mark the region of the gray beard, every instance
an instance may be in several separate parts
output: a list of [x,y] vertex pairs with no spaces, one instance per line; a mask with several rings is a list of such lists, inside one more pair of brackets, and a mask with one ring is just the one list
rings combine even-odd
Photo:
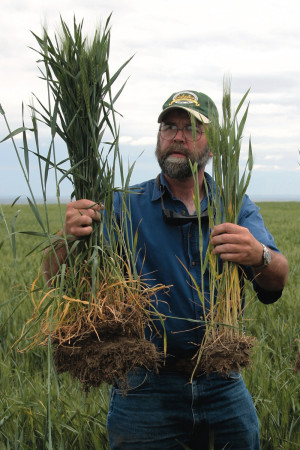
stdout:
[[[198,171],[203,170],[207,164],[210,158],[210,149],[208,145],[202,150],[201,154],[196,156],[194,152],[191,152],[183,147],[182,145],[174,144],[169,147],[163,155],[161,152],[160,145],[158,140],[155,153],[158,162],[162,172],[168,176],[173,179],[183,179],[191,177],[192,173],[191,164],[193,165],[196,162],[198,165]],[[171,154],[173,151],[177,151],[181,153],[187,157],[185,158],[180,158],[172,157]]]

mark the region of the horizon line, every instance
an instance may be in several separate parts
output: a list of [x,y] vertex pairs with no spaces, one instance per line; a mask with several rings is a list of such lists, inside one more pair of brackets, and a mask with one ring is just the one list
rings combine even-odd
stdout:
[[[254,202],[300,202],[300,197],[291,194],[289,195],[282,194],[282,195],[267,194],[263,195],[264,194],[259,194],[255,195],[247,194],[250,199]],[[0,204],[6,204],[4,205],[10,204],[14,202],[18,196],[14,197],[6,196],[0,196]],[[15,204],[27,204],[27,195],[22,195]],[[71,201],[71,198],[67,196],[60,196],[60,202],[67,203]],[[52,196],[47,199],[47,203],[52,204],[57,203],[57,198],[54,196]],[[44,202],[42,197],[36,197],[35,199],[38,204],[43,204]]]

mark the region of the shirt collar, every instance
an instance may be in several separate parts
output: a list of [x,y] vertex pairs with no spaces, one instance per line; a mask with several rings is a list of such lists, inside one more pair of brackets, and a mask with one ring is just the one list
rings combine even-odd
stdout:
[[166,180],[162,172],[155,178],[155,180],[153,190],[152,197],[151,201],[155,201],[161,198],[162,195],[164,195],[166,189],[167,190],[168,190],[170,194],[171,194]]
[[[156,177],[153,189],[152,197],[151,201],[155,201],[159,199],[165,193],[166,189],[172,197],[172,194],[170,190],[166,179],[165,178],[163,173],[162,172]],[[209,174],[205,172],[204,175],[206,180],[210,187],[211,189],[212,185],[212,178]]]

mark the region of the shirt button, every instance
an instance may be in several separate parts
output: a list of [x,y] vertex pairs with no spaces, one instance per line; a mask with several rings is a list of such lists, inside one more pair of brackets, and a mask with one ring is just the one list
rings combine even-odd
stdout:
[[182,215],[185,215],[186,213],[185,209],[184,211],[183,209],[181,212]]
[[196,264],[196,262],[194,261],[192,261],[192,266],[195,266]]

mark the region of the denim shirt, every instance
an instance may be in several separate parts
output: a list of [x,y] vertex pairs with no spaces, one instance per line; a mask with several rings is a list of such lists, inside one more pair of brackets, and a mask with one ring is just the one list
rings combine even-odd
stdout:
[[[205,293],[205,298],[209,299],[209,279],[208,268],[202,276],[199,246],[199,232],[198,223],[191,222],[183,225],[169,225],[164,220],[162,214],[161,196],[163,196],[164,207],[182,214],[188,214],[186,206],[179,200],[173,197],[166,180],[160,173],[160,187],[155,179],[150,180],[133,187],[133,193],[129,195],[132,237],[132,243],[137,232],[136,249],[136,270],[151,287],[160,284],[170,287],[166,290],[159,292],[153,301],[155,307],[159,312],[167,317],[163,323],[167,334],[167,353],[178,357],[185,356],[189,353],[195,353],[204,336],[202,304],[192,278]],[[249,229],[256,239],[263,243],[273,250],[278,251],[272,236],[265,226],[257,206],[245,195],[239,217],[238,224]],[[146,337],[154,342],[159,348],[163,349],[163,332],[160,322],[156,321],[155,326],[146,330]],[[254,287],[260,300],[265,303],[272,303],[280,297],[281,292],[270,292],[262,290],[253,282]],[[208,222],[200,221],[203,235],[203,255],[205,254],[209,241],[209,231]],[[244,276],[251,280],[253,276],[251,267],[243,267]],[[120,208],[120,193],[115,196],[115,211],[118,216]],[[207,208],[207,196],[201,201],[201,212]],[[206,180],[211,184],[211,177],[205,173]]]

